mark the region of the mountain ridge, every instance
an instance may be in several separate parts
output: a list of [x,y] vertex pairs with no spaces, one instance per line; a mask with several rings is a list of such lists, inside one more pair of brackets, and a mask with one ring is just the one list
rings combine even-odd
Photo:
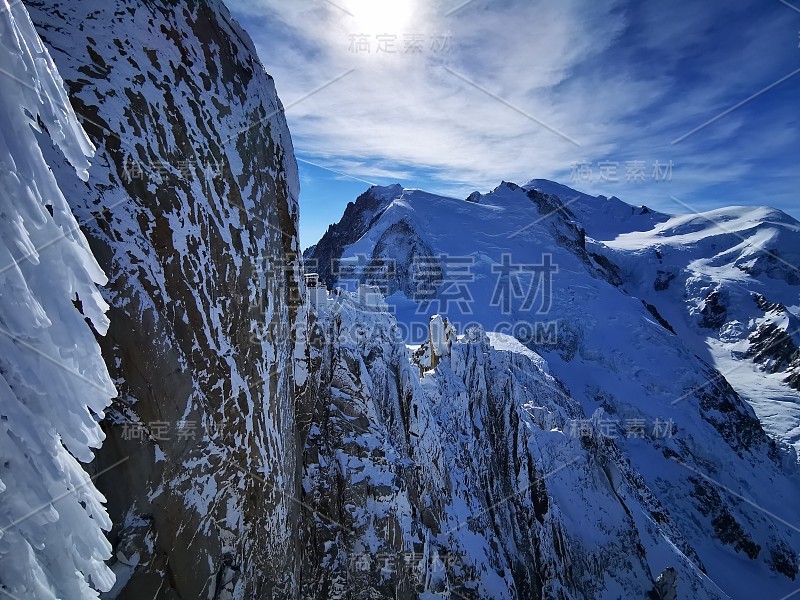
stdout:
[[[641,479],[638,484],[660,501],[697,557],[696,563],[730,598],[746,598],[771,586],[776,597],[791,592],[796,571],[798,540],[777,521],[770,524],[757,509],[745,516],[737,499],[726,491],[770,473],[764,496],[750,482],[747,494],[759,507],[774,502],[774,494],[786,494],[772,514],[785,513],[798,482],[797,441],[793,429],[800,398],[781,378],[792,381],[792,347],[781,350],[790,356],[770,372],[746,357],[745,344],[763,352],[794,318],[774,317],[777,304],[758,304],[756,293],[768,288],[784,310],[792,314],[800,301],[789,267],[761,259],[773,252],[774,237],[757,238],[764,243],[752,246],[698,217],[677,217],[627,205],[620,200],[581,195],[574,201],[545,192],[565,190],[556,183],[536,181],[528,189],[504,181],[494,191],[461,201],[392,189],[393,200],[382,190],[381,207],[361,222],[349,245],[335,247],[335,256],[325,255],[325,238],[305,257],[308,270],[328,268],[334,286],[355,291],[366,285],[381,290],[407,344],[427,344],[425,335],[412,335],[416,327],[437,313],[461,334],[474,324],[510,335],[542,356],[587,416],[600,422],[667,421],[674,423],[674,438],[641,442],[615,429],[612,442]],[[786,226],[779,251],[791,256],[800,241],[789,215],[779,218]],[[746,555],[754,588],[728,586],[742,567],[735,555]],[[769,384],[784,397],[783,419],[769,420],[778,404],[763,391],[754,395],[752,388]],[[673,226],[673,236],[693,231],[699,241],[688,246],[683,238],[670,247],[668,235],[649,235]],[[724,351],[750,385],[741,385],[717,349]],[[417,289],[397,289],[388,282],[397,278],[416,281]],[[583,221],[599,207],[612,209],[600,222]],[[716,284],[711,268],[724,271],[728,278]],[[688,500],[678,500],[669,490],[682,489]],[[348,265],[344,272],[332,273],[335,261]],[[751,215],[781,215],[767,210],[752,209]],[[348,217],[357,219],[359,203],[354,204]],[[781,584],[768,574],[781,572],[785,578]],[[756,226],[756,233],[775,226],[769,223]],[[774,331],[762,328],[765,322],[776,323]],[[533,280],[549,270],[551,278]]]

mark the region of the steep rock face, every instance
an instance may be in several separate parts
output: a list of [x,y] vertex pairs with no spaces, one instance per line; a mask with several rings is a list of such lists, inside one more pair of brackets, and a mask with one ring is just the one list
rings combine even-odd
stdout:
[[403,292],[406,296],[424,299],[426,293],[439,287],[443,283],[444,275],[441,265],[433,257],[433,252],[422,239],[418,237],[409,223],[401,221],[388,228],[378,241],[364,273],[360,274],[360,283],[379,286],[384,294],[390,295],[398,291]]
[[784,382],[794,389],[800,391],[800,349],[797,342],[797,334],[800,329],[800,320],[782,304],[768,301],[763,295],[756,293],[754,299],[757,307],[764,312],[764,317],[760,319],[756,330],[748,336],[749,348],[744,355],[762,365],[765,371],[771,373],[779,373],[785,375]]
[[402,186],[396,185],[383,188],[376,185],[357,198],[355,202],[349,202],[339,223],[330,226],[324,237],[314,246],[307,249],[305,256],[313,262],[309,269],[315,270],[319,273],[321,281],[330,287],[338,280],[338,262],[345,247],[357,241],[369,228],[372,223],[383,211],[397,194],[402,192]]
[[294,398],[303,375],[293,373],[296,326],[305,318],[298,304],[300,284],[296,224],[298,181],[291,142],[280,103],[250,41],[219,1],[90,0],[78,2],[35,0],[29,3],[31,15],[66,81],[71,99],[98,152],[88,185],[78,181],[61,158],[55,172],[110,282],[104,293],[111,308],[109,333],[101,342],[108,367],[121,393],[103,427],[108,437],[98,458],[98,470],[128,456],[128,461],[97,479],[115,525],[112,535],[118,581],[111,595],[123,598],[229,598],[287,596],[296,586],[297,466]]
[[[544,360],[508,336],[471,329],[462,336],[436,316],[431,323],[431,340],[412,355],[402,342],[395,320],[379,303],[363,303],[360,295],[340,291],[317,303],[311,314],[312,385],[319,393],[304,460],[303,503],[310,513],[304,529],[303,590],[304,598],[570,598],[643,597],[656,588],[659,576],[668,569],[686,597],[725,598],[703,574],[696,554],[613,442],[596,435],[570,436],[571,424],[585,416],[581,407],[549,372]],[[595,434],[602,415],[587,425]]]

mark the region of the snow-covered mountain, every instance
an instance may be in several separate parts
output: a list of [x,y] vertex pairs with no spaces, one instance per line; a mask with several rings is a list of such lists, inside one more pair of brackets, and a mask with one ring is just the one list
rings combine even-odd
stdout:
[[[306,255],[308,269],[316,268],[325,281],[355,290],[363,283],[378,286],[386,296],[387,310],[398,320],[398,338],[409,344],[422,344],[428,335],[423,327],[433,313],[443,315],[460,335],[477,323],[486,331],[512,335],[542,357],[577,409],[579,426],[596,432],[627,472],[611,480],[614,491],[623,488],[653,501],[626,513],[633,523],[650,522],[678,553],[730,598],[781,597],[796,590],[798,566],[798,469],[791,421],[775,414],[790,413],[800,402],[791,380],[792,347],[788,363],[766,362],[768,371],[787,370],[783,375],[758,371],[773,349],[763,330],[766,318],[779,332],[791,326],[800,291],[789,267],[797,262],[798,223],[780,212],[763,209],[731,209],[694,217],[673,217],[611,198],[594,198],[553,183],[535,180],[523,187],[505,182],[491,193],[458,200],[394,186],[370,189],[345,211],[345,216]],[[676,559],[641,540],[651,582]],[[719,354],[725,351],[748,378],[728,380]],[[777,387],[788,409],[767,395],[752,396],[767,380]],[[608,581],[583,597],[615,597],[614,586]],[[725,314],[708,298],[716,285],[725,290]],[[573,422],[549,427],[568,438],[576,434]],[[678,587],[687,590],[692,583],[686,572],[677,574]],[[567,529],[585,521],[575,513]],[[441,363],[430,377],[444,377]],[[510,493],[522,494],[522,487],[511,486]],[[719,233],[722,226],[737,233]],[[561,584],[570,587],[561,570]]]
[[593,197],[545,180],[533,180],[524,187],[557,195],[566,201],[591,238],[590,247],[623,269],[624,289],[656,306],[687,344],[724,374],[740,395],[753,406],[768,432],[800,448],[800,361],[800,223],[781,211],[767,207],[742,206],[673,216],[629,206],[615,198]]
[[[603,424],[600,413],[586,421],[581,407],[549,372],[543,359],[511,337],[473,327],[460,337],[441,316],[430,320],[430,340],[412,354],[404,344],[393,317],[372,296],[339,291],[331,295],[317,294],[312,313],[312,363],[318,400],[305,453],[304,501],[314,512],[314,520],[307,523],[305,564],[303,598],[419,597],[424,598],[550,598],[667,597],[676,589],[692,598],[726,598],[725,594],[705,574],[693,547],[617,446],[600,434]],[[580,421],[587,435],[577,436],[569,432]]]
[[606,249],[597,250],[623,269],[626,289],[656,306],[684,340],[701,356],[716,367],[752,406],[770,433],[800,448],[800,318],[800,223],[780,211],[763,207],[737,207],[669,218],[650,231],[625,233],[603,242]]
[[[8,388],[0,396],[0,592],[24,598],[273,598],[782,598],[797,592],[800,545],[797,403],[798,223],[769,209],[729,209],[692,217],[675,217],[538,180],[459,200],[395,186],[369,189],[301,260],[297,239],[298,176],[283,108],[250,40],[219,1],[29,0],[27,9],[52,58],[51,63],[18,2],[1,15],[4,70],[28,86],[3,88],[1,153],[6,221],[0,245],[10,257],[36,256],[3,273],[0,373]],[[331,289],[304,284],[303,271],[316,270]],[[66,251],[46,241],[65,231]]]

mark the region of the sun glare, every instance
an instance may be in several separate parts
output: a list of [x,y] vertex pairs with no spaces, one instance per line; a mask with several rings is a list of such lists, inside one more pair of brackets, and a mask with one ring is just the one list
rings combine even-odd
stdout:
[[414,12],[414,0],[350,0],[349,4],[350,10],[358,26],[365,33],[394,33],[403,31],[410,23]]

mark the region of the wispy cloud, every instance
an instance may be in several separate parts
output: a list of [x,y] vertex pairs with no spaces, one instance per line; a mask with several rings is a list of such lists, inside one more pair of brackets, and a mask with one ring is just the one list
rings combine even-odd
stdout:
[[[489,189],[502,179],[522,182],[531,177],[556,178],[568,184],[573,164],[579,161],[674,161],[671,189],[650,185],[595,186],[604,193],[620,195],[633,203],[678,195],[697,200],[702,191],[727,180],[733,190],[747,187],[749,178],[760,177],[767,197],[790,158],[799,148],[797,106],[800,76],[766,93],[673,146],[671,142],[800,66],[799,16],[776,2],[768,8],[755,0],[737,3],[711,2],[639,3],[624,1],[565,0],[556,4],[534,0],[498,0],[463,3],[414,0],[357,0],[286,2],[275,0],[227,0],[230,7],[252,36],[284,99],[298,98],[321,85],[333,74],[355,69],[348,77],[291,109],[289,120],[296,147],[309,160],[368,181],[402,175],[405,181],[422,172],[435,186]],[[490,95],[464,83],[477,81]]]

